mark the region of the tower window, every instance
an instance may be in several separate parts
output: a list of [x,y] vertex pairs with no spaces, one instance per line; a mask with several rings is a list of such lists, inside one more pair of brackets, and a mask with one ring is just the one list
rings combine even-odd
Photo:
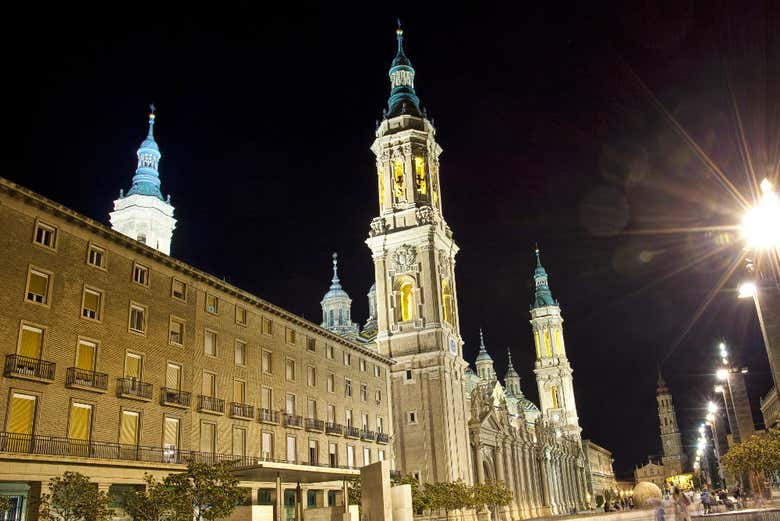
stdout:
[[408,411],[407,416],[407,420],[409,424],[416,424],[417,422],[417,411],[415,410],[411,410],[413,411]]
[[400,286],[401,300],[401,321],[408,321],[413,320],[414,314],[413,315],[414,301],[414,289],[412,283],[407,281]]
[[545,352],[547,357],[551,357],[552,355],[552,349],[551,342],[550,333],[549,329],[545,329],[544,333],[545,345]]
[[413,379],[413,375],[412,370],[406,370],[405,375],[405,377],[407,381],[411,381]]
[[331,326],[331,328],[334,324],[334,311],[331,309],[328,314],[329,316],[329,326]]
[[552,407],[556,409],[559,408],[559,397],[558,390],[557,386],[552,386],[551,389]]
[[424,157],[420,156],[415,156],[414,160],[415,166],[415,181],[417,192],[422,195],[426,195],[428,190],[427,189],[427,184],[425,172],[425,161]]
[[443,307],[443,321],[449,324],[452,324],[452,298],[451,291],[450,282],[449,278],[443,278],[441,281],[442,307]]
[[393,169],[393,173],[394,193],[396,201],[401,201],[405,200],[405,190],[404,179],[403,164],[401,160],[397,159],[392,162]]
[[379,196],[380,210],[384,208],[385,202],[385,196],[384,192],[385,190],[383,173],[382,173],[381,168],[378,172],[378,186]]

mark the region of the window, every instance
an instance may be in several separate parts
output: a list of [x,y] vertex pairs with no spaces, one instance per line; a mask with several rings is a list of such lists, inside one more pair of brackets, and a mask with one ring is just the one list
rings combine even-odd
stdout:
[[91,288],[85,287],[83,292],[82,305],[82,317],[94,320],[100,321],[102,317],[101,308],[103,295],[101,291]]
[[285,401],[285,413],[289,415],[296,415],[296,396],[291,393],[287,393]]
[[218,304],[219,306],[218,298],[215,296],[210,294],[206,294],[206,310],[208,313],[217,314],[218,312]]
[[361,401],[367,401],[367,385],[365,384],[360,384],[360,397]]
[[362,372],[366,372],[366,360],[361,358],[360,360],[359,358],[359,370]]
[[202,421],[200,429],[200,452],[215,453],[216,451],[216,424]]
[[385,459],[385,450],[383,449],[379,449],[378,452],[378,461],[384,461]]
[[295,361],[291,359],[287,359],[286,361],[286,365],[285,374],[287,380],[294,381],[295,379]]
[[45,305],[49,305],[49,293],[52,275],[50,274],[36,269],[30,268],[28,275],[27,286],[25,294],[27,301]]
[[119,442],[121,445],[138,446],[138,439],[140,416],[138,412],[123,410],[121,415],[120,424],[120,429]]
[[[163,448],[167,451],[174,452],[179,446],[180,421],[178,418],[166,417],[164,418],[163,433]],[[171,462],[175,461],[174,456],[176,455],[171,453],[167,455]]]
[[347,445],[347,466],[351,468],[355,466],[355,453],[354,446],[351,445]]
[[405,373],[405,378],[407,381],[411,381],[413,378],[413,374],[412,370],[406,370]]
[[336,413],[335,405],[331,404],[328,404],[327,409],[327,421],[331,423],[335,423]]
[[331,359],[335,358],[334,357],[334,348],[332,345],[328,345],[327,347],[326,345],[326,358]]
[[382,391],[378,389],[375,392],[375,399],[377,406],[381,405],[382,399]]
[[130,331],[142,334],[146,333],[145,332],[146,327],[145,318],[145,308],[139,305],[135,304],[131,304],[130,306],[129,327]]
[[421,195],[427,195],[427,185],[425,171],[425,161],[424,157],[420,156],[414,156],[415,172],[415,184],[417,192]]
[[149,268],[139,264],[134,263],[133,270],[133,281],[138,284],[148,287],[149,285]]
[[352,397],[352,383],[351,379],[347,378],[345,378],[345,396],[348,397]]
[[184,335],[184,321],[175,317],[171,317],[169,325],[169,342],[172,344],[179,345],[179,346],[183,345]]
[[92,244],[88,245],[87,258],[87,264],[91,265],[98,268],[105,269],[106,265],[106,251],[102,248]]
[[186,301],[187,289],[187,285],[183,282],[176,279],[172,279],[172,297],[182,301]]
[[551,394],[552,408],[556,409],[559,408],[559,397],[558,390],[557,386],[552,386],[551,389]]
[[371,462],[370,448],[364,446],[363,451],[363,465],[369,465]]
[[246,365],[246,349],[247,345],[246,342],[240,340],[236,340],[234,349],[235,365]]
[[296,437],[288,435],[286,439],[287,443],[286,444],[286,458],[288,462],[294,463],[296,460]]
[[343,362],[345,366],[350,366],[351,364],[351,354],[345,351],[343,354]]
[[57,229],[52,226],[38,221],[35,226],[34,237],[34,242],[40,245],[53,250],[56,249],[57,235]]
[[379,416],[377,416],[376,421],[376,432],[379,433],[383,433],[383,418]]
[[316,385],[316,370],[313,366],[308,366],[307,369],[307,385],[311,387],[315,387]]
[[202,391],[202,395],[210,397],[215,397],[216,389],[216,374],[208,372],[203,372]]
[[417,412],[413,410],[414,411],[408,411],[407,414],[407,422],[410,424],[416,424],[417,422]]
[[239,380],[234,380],[234,389],[233,394],[234,402],[239,403],[246,403],[246,382]]
[[400,286],[401,321],[409,321],[414,319],[414,312],[415,302],[414,291],[412,282],[407,280],[402,282]]
[[272,410],[273,408],[272,393],[272,389],[267,387],[261,387],[261,409]]
[[246,448],[246,430],[243,428],[234,427],[232,433],[233,431],[233,437],[232,455],[240,457],[244,457]]
[[377,364],[376,363],[373,367],[374,376],[380,378],[381,376],[381,367]]
[[204,353],[211,356],[217,356],[217,334],[212,331],[206,330],[204,337]]
[[42,353],[44,334],[44,329],[27,324],[23,324],[21,328],[18,350],[18,354],[21,356],[33,359],[39,359],[42,357]]
[[237,324],[242,325],[247,325],[247,309],[236,305],[235,314],[235,320]]
[[308,399],[307,402],[307,412],[308,418],[316,419],[318,418],[317,409],[317,404],[316,400],[312,399]]
[[352,427],[353,423],[353,414],[351,409],[345,409],[345,423],[347,427]]
[[[8,414],[7,427],[8,432],[13,434],[30,435],[34,434],[35,420],[37,405],[37,396],[20,393],[13,393]],[[30,439],[19,440],[29,448]],[[18,441],[15,445],[18,445]]]
[[73,402],[71,404],[68,427],[68,438],[72,440],[89,441],[91,437],[92,413],[92,405]]
[[294,345],[296,342],[296,331],[290,328],[286,328],[285,333],[285,339],[287,344]]
[[364,430],[368,430],[369,424],[369,417],[367,413],[362,413],[361,415],[362,425],[362,429]]
[[337,447],[336,443],[329,443],[329,460],[328,462],[330,466],[334,468],[338,466]]
[[80,339],[78,340],[76,354],[76,368],[85,371],[91,372],[95,370],[95,364],[97,348],[97,343],[86,340]]
[[272,357],[271,352],[266,350],[262,350],[261,357],[261,366],[262,372],[267,373],[272,373]]
[[264,317],[263,316],[262,323],[262,333],[268,335],[272,335],[273,329],[273,323],[271,319]]
[[171,390],[181,390],[182,374],[182,369],[181,365],[174,363],[168,362],[166,368],[166,374],[165,387]]
[[333,393],[335,389],[335,376],[333,373],[329,373],[326,382],[327,391],[331,393]]
[[261,454],[262,458],[267,459],[272,459],[273,455],[273,433],[265,431],[263,431],[261,435]]
[[318,441],[310,438],[309,443],[309,465],[318,465],[318,460],[319,452]]
[[316,351],[316,343],[314,338],[307,337],[306,342],[307,350],[312,352]]
[[138,381],[142,381],[143,369],[143,356],[134,353],[128,352],[127,351],[125,359],[125,372],[124,377],[130,379]]

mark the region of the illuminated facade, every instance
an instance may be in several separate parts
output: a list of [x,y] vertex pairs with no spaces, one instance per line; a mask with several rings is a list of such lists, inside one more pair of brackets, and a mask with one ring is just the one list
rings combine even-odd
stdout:
[[685,457],[683,452],[681,436],[678,425],[672,395],[665,381],[659,371],[657,392],[658,414],[659,418],[660,434],[663,454],[661,462],[664,468],[664,472],[666,476],[676,475],[681,473]]

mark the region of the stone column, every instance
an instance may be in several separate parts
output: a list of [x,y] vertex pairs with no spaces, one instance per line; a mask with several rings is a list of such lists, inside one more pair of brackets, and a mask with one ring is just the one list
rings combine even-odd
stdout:
[[528,505],[528,489],[525,478],[524,471],[524,464],[521,458],[521,448],[518,442],[513,445],[513,455],[516,471],[515,493],[517,502],[520,510],[519,514],[521,518],[526,518],[530,516]]
[[283,491],[281,479],[280,475],[277,475],[276,482],[274,504],[275,511],[274,514],[275,521],[284,521],[284,506]]
[[539,466],[539,461],[535,449],[531,446],[526,447],[527,459],[527,466],[529,479],[533,500],[532,514],[536,517],[544,515],[544,499],[542,489],[542,483],[541,472]]
[[[505,484],[506,484],[506,474],[504,466],[503,443],[501,440],[497,440],[497,444],[494,448],[493,455],[494,453],[494,461],[496,468],[496,474],[497,472],[496,480]],[[496,513],[499,519],[509,519],[510,515],[508,506],[501,506]]]
[[479,484],[485,484],[484,466],[482,450],[481,444],[476,443],[474,447],[475,452],[475,456],[477,480]]
[[551,489],[550,476],[549,461],[545,453],[539,457],[538,461],[541,472],[542,490],[543,503],[550,514],[555,514],[554,508],[555,506],[552,496]]
[[515,467],[511,442],[508,439],[504,441],[503,450],[507,480],[506,485],[508,489],[512,492],[513,500],[510,504],[510,514],[513,520],[519,520],[519,509],[518,507],[519,499],[516,495],[515,480]]

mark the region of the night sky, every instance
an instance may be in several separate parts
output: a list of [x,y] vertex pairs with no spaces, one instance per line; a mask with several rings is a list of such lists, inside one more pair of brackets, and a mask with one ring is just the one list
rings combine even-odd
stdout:
[[[365,239],[377,208],[374,155],[368,150],[389,92],[387,70],[395,50],[395,17],[404,21],[407,53],[417,71],[416,90],[439,132],[444,213],[461,249],[455,270],[466,359],[475,357],[480,326],[500,376],[506,371],[505,351],[510,348],[526,394],[536,401],[529,313],[534,244],[538,240],[554,297],[560,301],[583,435],[613,450],[616,470],[622,476],[660,450],[655,398],[656,364],[660,361],[674,395],[685,444],[692,445],[713,385],[717,340],[724,336],[750,369],[748,383],[759,424],[758,398],[770,388],[768,366],[752,303],[734,298],[741,268],[713,293],[742,246],[735,232],[692,232],[688,228],[738,224],[741,209],[671,123],[676,120],[746,198],[751,192],[737,129],[741,120],[754,169],[776,178],[780,137],[780,4],[773,2],[676,1],[566,6],[505,9],[425,8],[404,2],[376,12],[308,8],[290,3],[288,12],[233,10],[227,6],[162,14],[142,3],[112,12],[20,14],[5,32],[5,126],[12,134],[2,175],[104,223],[120,189],[128,190],[135,166],[135,151],[145,135],[147,104],[158,105],[156,136],[163,155],[160,166],[163,193],[171,194],[178,221],[172,255],[316,322],[320,318],[319,301],[329,285],[331,251],[340,253],[342,283],[353,299],[353,315],[364,323],[373,270]],[[676,233],[636,233],[660,228],[684,230]],[[712,301],[696,316],[712,291]]]

